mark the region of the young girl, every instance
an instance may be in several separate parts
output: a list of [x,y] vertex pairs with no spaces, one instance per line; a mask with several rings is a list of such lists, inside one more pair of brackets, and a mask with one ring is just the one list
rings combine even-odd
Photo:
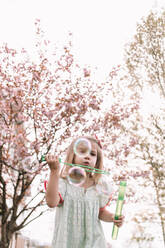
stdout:
[[[122,225],[124,217],[122,215],[118,220],[114,220],[114,215],[107,210],[106,207],[111,199],[112,193],[112,189],[111,185],[104,181],[104,176],[101,174],[88,172],[84,183],[78,187],[68,183],[67,177],[70,166],[65,164],[60,173],[60,166],[58,158],[47,154],[46,159],[50,169],[50,176],[46,192],[46,197],[47,205],[51,208],[57,207],[56,210],[55,227],[52,248],[106,248],[106,243],[102,227],[100,220],[107,222],[114,222],[119,227]],[[75,164],[85,165],[102,170],[103,168],[103,157],[101,147],[97,139],[90,137],[82,137],[88,139],[91,143],[91,149],[90,154],[83,157],[74,154],[74,148],[75,139],[71,144],[68,149],[65,162]],[[103,180],[107,187],[109,194],[104,194],[101,190]]]

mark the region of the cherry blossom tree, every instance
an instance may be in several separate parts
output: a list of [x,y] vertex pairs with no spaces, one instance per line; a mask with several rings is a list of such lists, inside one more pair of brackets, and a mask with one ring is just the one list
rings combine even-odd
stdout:
[[[0,69],[0,125],[1,129],[0,136],[0,204],[1,226],[1,237],[0,246],[3,248],[9,247],[10,241],[15,232],[22,229],[29,223],[41,215],[43,211],[37,212],[35,216],[33,214],[44,205],[43,184],[36,186],[34,183],[37,178],[41,178],[42,184],[42,173],[46,173],[47,169],[46,164],[41,162],[41,156],[50,152],[60,155],[62,143],[67,143],[63,140],[69,140],[82,132],[90,131],[97,117],[96,113],[100,110],[100,105],[102,100],[98,93],[97,85],[92,81],[91,76],[90,68],[81,68],[75,60],[71,51],[72,45],[70,40],[62,50],[58,51],[58,48],[50,52],[49,41],[44,40],[44,36],[38,19],[35,24],[37,37],[36,48],[36,55],[35,60],[31,59],[27,51],[23,49],[19,51],[9,48],[7,44],[2,45],[0,49],[1,56]],[[35,195],[32,189],[33,187],[37,188]],[[94,116],[89,121],[88,116]]]
[[160,94],[165,97],[165,84],[164,77],[165,73],[164,68],[165,61],[164,57],[165,47],[165,34],[164,30],[165,20],[165,10],[158,12],[151,11],[149,15],[141,19],[137,25],[136,33],[131,42],[127,43],[125,47],[125,60],[126,64],[130,77],[130,85],[139,87],[143,88],[147,85],[151,86],[155,90],[159,90]]
[[[156,219],[160,221],[162,232],[163,241],[165,245],[165,228],[164,224],[165,218],[164,203],[165,205],[164,190],[164,173],[165,169],[164,162],[164,150],[165,146],[164,139],[164,118],[165,114],[164,110],[165,88],[165,83],[164,79],[165,71],[165,61],[164,57],[165,51],[165,34],[164,30],[165,20],[165,13],[164,10],[160,12],[152,12],[146,17],[141,20],[137,26],[136,34],[131,42],[127,44],[125,58],[128,75],[130,83],[129,87],[134,91],[139,92],[145,100],[147,92],[152,92],[153,95],[159,95],[159,103],[155,101],[155,105],[161,106],[156,112],[150,111],[149,115],[139,117],[139,121],[135,122],[134,129],[139,140],[139,145],[136,146],[138,153],[135,152],[137,157],[140,157],[150,172],[147,178],[146,176],[145,186],[155,190],[152,199],[151,197],[152,204],[158,207],[158,211],[156,211]],[[148,103],[148,107],[153,108],[153,98]],[[153,219],[155,219],[155,212],[153,212]]]

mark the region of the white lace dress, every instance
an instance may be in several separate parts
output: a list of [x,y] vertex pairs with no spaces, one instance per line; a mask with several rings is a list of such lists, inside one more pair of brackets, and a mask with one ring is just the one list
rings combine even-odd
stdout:
[[106,248],[106,242],[103,231],[101,223],[98,217],[100,208],[104,208],[109,202],[111,198],[112,194],[112,185],[104,181],[104,186],[106,186],[109,192],[108,194],[103,194],[101,190],[102,185],[101,180],[97,186],[92,186],[85,190],[84,188],[75,186],[68,183],[67,180],[60,179],[59,186],[59,191],[64,202],[56,208],[55,223],[54,234],[52,244],[52,248]]

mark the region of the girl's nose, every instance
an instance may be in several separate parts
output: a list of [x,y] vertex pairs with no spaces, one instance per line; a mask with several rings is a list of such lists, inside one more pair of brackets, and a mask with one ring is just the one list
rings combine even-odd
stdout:
[[84,158],[88,160],[90,159],[90,155],[88,153]]

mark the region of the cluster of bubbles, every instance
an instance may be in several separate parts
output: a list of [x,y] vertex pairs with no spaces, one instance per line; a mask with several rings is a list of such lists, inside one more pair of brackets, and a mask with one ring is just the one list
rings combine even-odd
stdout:
[[[70,184],[77,186],[81,186],[84,182],[86,178],[86,173],[85,169],[77,166],[73,166],[75,167],[70,168],[68,172],[68,180]],[[90,154],[91,150],[91,143],[88,139],[84,138],[80,138],[76,140],[74,144],[73,150],[75,154],[76,155],[80,157],[84,157]]]

